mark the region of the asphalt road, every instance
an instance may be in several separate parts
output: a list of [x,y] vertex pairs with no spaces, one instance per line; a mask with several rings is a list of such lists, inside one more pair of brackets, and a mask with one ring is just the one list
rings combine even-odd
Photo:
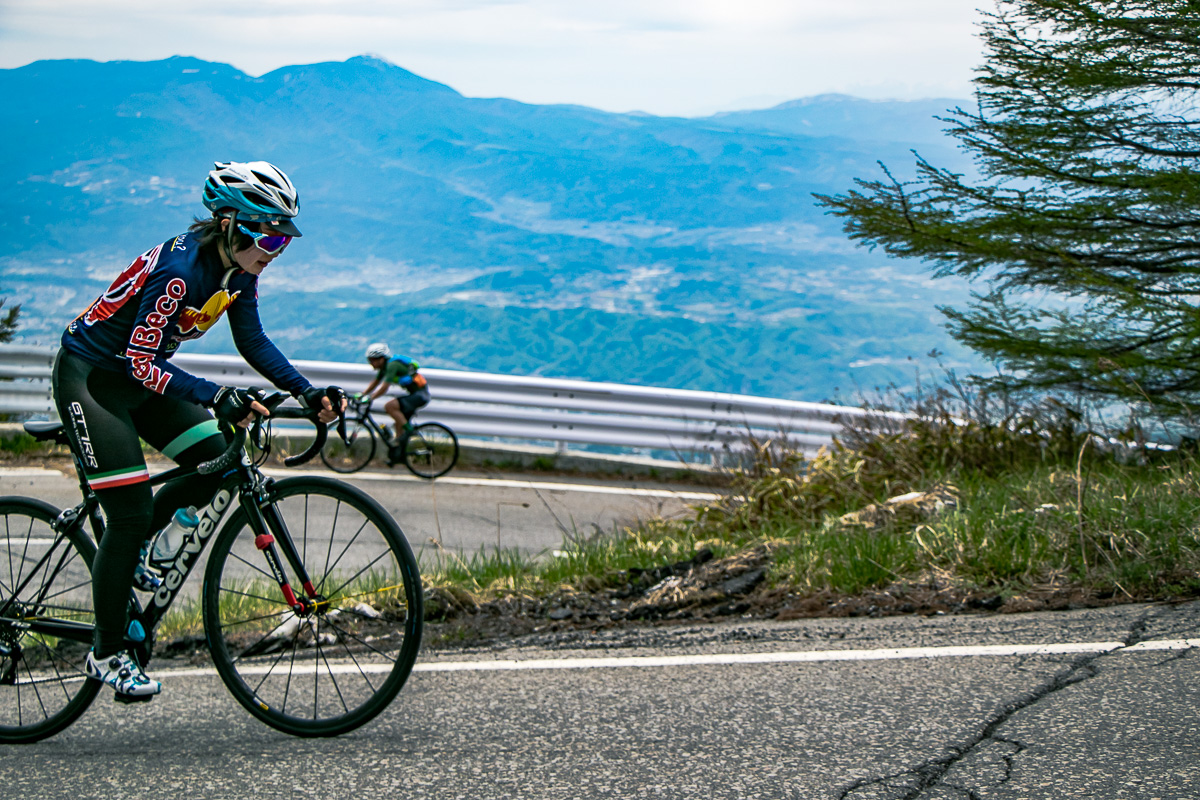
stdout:
[[243,713],[213,676],[155,663],[165,694],[143,707],[118,706],[103,696],[73,728],[38,745],[3,748],[0,784],[12,798],[439,798],[844,798],[848,800],[1072,798],[1200,798],[1200,604],[1034,614],[808,621],[642,629],[542,638],[487,650],[425,652],[404,691],[381,717],[354,733],[332,740],[299,740],[274,732]]
[[[339,477],[365,490],[383,505],[400,524],[414,550],[436,552],[439,548],[472,554],[482,546],[516,548],[526,553],[537,553],[561,547],[566,539],[608,533],[649,517],[689,514],[689,505],[711,496],[707,490],[647,482],[541,478],[518,475],[497,477],[457,472],[431,483],[397,470],[377,470],[340,477],[329,471],[277,469],[266,472],[277,478],[303,474],[318,474]],[[76,478],[54,469],[0,469],[0,495],[34,496],[61,508],[80,502]]]

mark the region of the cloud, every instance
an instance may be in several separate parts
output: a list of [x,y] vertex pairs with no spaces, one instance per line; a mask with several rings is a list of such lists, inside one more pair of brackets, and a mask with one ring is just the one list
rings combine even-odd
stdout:
[[471,96],[504,96],[535,103],[574,103],[618,111],[638,109],[660,114],[696,115],[734,107],[749,97],[779,101],[832,91],[871,97],[965,96],[980,53],[973,26],[980,14],[965,0],[661,0],[360,0],[284,0],[181,2],[141,0],[8,0],[0,8],[0,67],[15,67],[42,58],[72,58],[149,60],[184,54],[227,63],[256,75],[287,65],[348,58],[368,51]]

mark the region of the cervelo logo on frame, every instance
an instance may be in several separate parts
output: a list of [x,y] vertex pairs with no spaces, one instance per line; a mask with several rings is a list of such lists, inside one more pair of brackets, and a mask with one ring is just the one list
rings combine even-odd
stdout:
[[145,324],[136,326],[131,333],[130,346],[124,355],[131,361],[133,376],[151,390],[162,393],[172,376],[153,363],[155,351],[162,342],[163,330],[168,324],[170,316],[178,310],[180,300],[186,296],[187,289],[186,284],[180,277],[169,280],[164,293],[155,303],[155,310],[146,315]]
[[233,495],[228,491],[223,489],[218,491],[211,502],[199,514],[200,522],[195,531],[186,539],[183,547],[164,578],[163,583],[154,596],[154,604],[165,608],[194,565],[194,557],[201,552],[207,539],[212,535],[223,513],[230,503]]

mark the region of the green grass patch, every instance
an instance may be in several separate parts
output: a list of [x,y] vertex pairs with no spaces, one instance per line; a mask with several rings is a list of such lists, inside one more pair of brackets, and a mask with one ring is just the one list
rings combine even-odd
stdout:
[[32,454],[49,454],[55,446],[47,443],[37,441],[34,437],[23,431],[13,433],[0,436],[0,452],[13,456],[20,456]]
[[1009,598],[1056,588],[1069,588],[1093,597],[1144,600],[1200,595],[1200,484],[1193,452],[1105,448],[1069,414],[1046,413],[986,422],[922,416],[896,431],[855,431],[814,459],[759,442],[755,458],[731,476],[728,497],[697,509],[694,519],[646,522],[638,527],[582,542],[564,541],[560,551],[531,555],[485,547],[472,554],[442,554],[423,568],[429,585],[452,587],[480,601],[514,594],[538,597],[565,590],[592,592],[621,585],[631,570],[648,570],[688,560],[705,547],[718,559],[762,547],[771,554],[766,588],[782,588],[801,596],[827,592],[851,595],[890,587],[932,584]]

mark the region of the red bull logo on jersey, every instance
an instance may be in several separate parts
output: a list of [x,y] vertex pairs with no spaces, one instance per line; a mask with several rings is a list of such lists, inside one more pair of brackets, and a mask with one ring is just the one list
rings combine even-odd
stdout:
[[180,340],[196,338],[202,335],[217,322],[240,293],[235,291],[232,295],[222,289],[210,297],[204,304],[202,308],[184,307],[176,323],[176,333],[173,339]]
[[181,278],[174,278],[167,283],[164,294],[156,301],[155,310],[147,314],[142,325],[136,326],[131,333],[130,344],[124,355],[130,362],[133,377],[155,392],[162,393],[172,376],[154,363],[156,349],[162,340],[163,330],[187,293],[186,283]]
[[140,256],[116,278],[110,286],[77,320],[89,327],[113,316],[133,297],[139,293],[147,278],[158,262],[163,247],[160,245]]

